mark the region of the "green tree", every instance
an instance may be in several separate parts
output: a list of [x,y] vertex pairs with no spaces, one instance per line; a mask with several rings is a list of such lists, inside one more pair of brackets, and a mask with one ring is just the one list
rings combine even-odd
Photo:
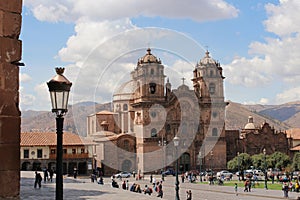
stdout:
[[264,154],[260,153],[262,154],[256,154],[252,156],[251,155],[252,163],[255,169],[264,169]]
[[268,157],[268,167],[275,168],[282,170],[282,169],[287,167],[287,166],[292,163],[291,162],[289,156],[281,152],[275,152],[269,156]]
[[292,167],[294,171],[299,171],[300,169],[300,152],[298,152],[294,154],[293,160]]
[[234,171],[238,171],[238,167],[239,168],[241,172],[242,178],[244,181],[244,175],[243,171],[249,169],[252,164],[252,160],[250,155],[246,153],[242,153],[238,156],[237,156],[228,162],[227,165],[228,170]]

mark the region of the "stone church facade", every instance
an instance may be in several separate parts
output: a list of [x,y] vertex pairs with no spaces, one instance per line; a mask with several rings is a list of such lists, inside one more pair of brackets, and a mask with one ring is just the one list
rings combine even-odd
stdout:
[[266,149],[266,154],[268,155],[272,154],[277,151],[281,152],[288,155],[292,158],[292,154],[290,150],[292,148],[292,144],[293,138],[287,136],[286,132],[282,131],[278,131],[271,127],[269,123],[265,122],[259,126],[254,124],[254,119],[251,115],[248,118],[248,123],[246,123],[244,128],[240,130],[226,130],[227,155],[227,162],[237,156],[238,151],[240,153],[246,153],[252,155],[263,153],[263,149]]
[[[200,161],[203,169],[212,168],[216,170],[226,168],[226,146],[224,124],[226,102],[224,102],[224,93],[222,68],[218,62],[211,58],[208,51],[191,72],[193,76],[192,80],[193,86],[192,90],[184,83],[174,90],[169,80],[164,73],[164,66],[161,60],[152,54],[149,47],[146,54],[138,60],[137,65],[131,73],[131,79],[120,86],[113,96],[113,112],[106,111],[90,115],[87,120],[87,136],[93,138],[98,143],[96,153],[97,164],[107,173],[114,173],[114,171],[136,171],[141,174],[158,171],[168,168],[175,168],[175,161],[179,158],[179,171],[183,172],[190,170],[199,169]],[[174,147],[173,139],[177,135],[180,139],[179,147]]]

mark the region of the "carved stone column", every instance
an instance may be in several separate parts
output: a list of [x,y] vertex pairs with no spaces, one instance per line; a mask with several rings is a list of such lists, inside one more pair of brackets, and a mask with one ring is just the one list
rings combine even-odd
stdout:
[[0,168],[0,198],[8,198],[19,199],[20,187],[20,122],[19,99],[19,62],[21,59],[22,44],[19,38],[21,27],[21,22],[22,0],[1,0],[0,3],[0,159],[1,163]]

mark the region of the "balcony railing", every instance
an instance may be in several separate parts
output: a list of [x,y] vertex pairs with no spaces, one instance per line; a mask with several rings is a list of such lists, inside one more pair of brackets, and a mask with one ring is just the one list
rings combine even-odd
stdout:
[[[63,154],[63,159],[76,159],[89,158],[89,154],[87,153],[80,153],[78,154]],[[50,154],[49,157],[49,159],[56,159],[56,154]]]

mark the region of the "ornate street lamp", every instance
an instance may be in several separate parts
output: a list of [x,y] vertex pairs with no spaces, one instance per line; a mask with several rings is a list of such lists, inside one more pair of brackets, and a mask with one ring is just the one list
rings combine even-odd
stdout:
[[62,75],[64,71],[64,68],[55,68],[57,75],[52,78],[47,84],[49,89],[51,99],[52,107],[52,112],[56,113],[57,144],[56,167],[56,200],[63,200],[63,162],[62,164],[63,156],[63,124],[64,120],[63,116],[66,114],[67,110],[68,100],[70,89],[72,84],[66,77]]
[[210,154],[210,161],[211,169],[212,179],[213,177],[213,151],[211,151]]
[[263,151],[264,157],[264,166],[265,180],[265,189],[268,190],[267,183],[267,170],[266,155],[266,150],[264,147]]
[[237,155],[238,159],[237,157],[238,161],[238,179],[240,182],[240,175],[241,177],[240,168],[240,159],[239,154],[241,153],[237,152]]
[[200,167],[199,165],[200,170],[199,168],[200,171],[199,172],[200,182],[202,182],[202,176],[201,172],[202,162],[202,154],[200,150],[198,155],[199,163]]
[[176,193],[175,200],[180,200],[179,195],[179,187],[178,172],[179,165],[178,162],[179,158],[178,157],[178,148],[180,140],[181,139],[177,136],[176,135],[173,139],[174,144],[176,152],[176,157],[175,155],[176,161],[176,178],[175,187]]

